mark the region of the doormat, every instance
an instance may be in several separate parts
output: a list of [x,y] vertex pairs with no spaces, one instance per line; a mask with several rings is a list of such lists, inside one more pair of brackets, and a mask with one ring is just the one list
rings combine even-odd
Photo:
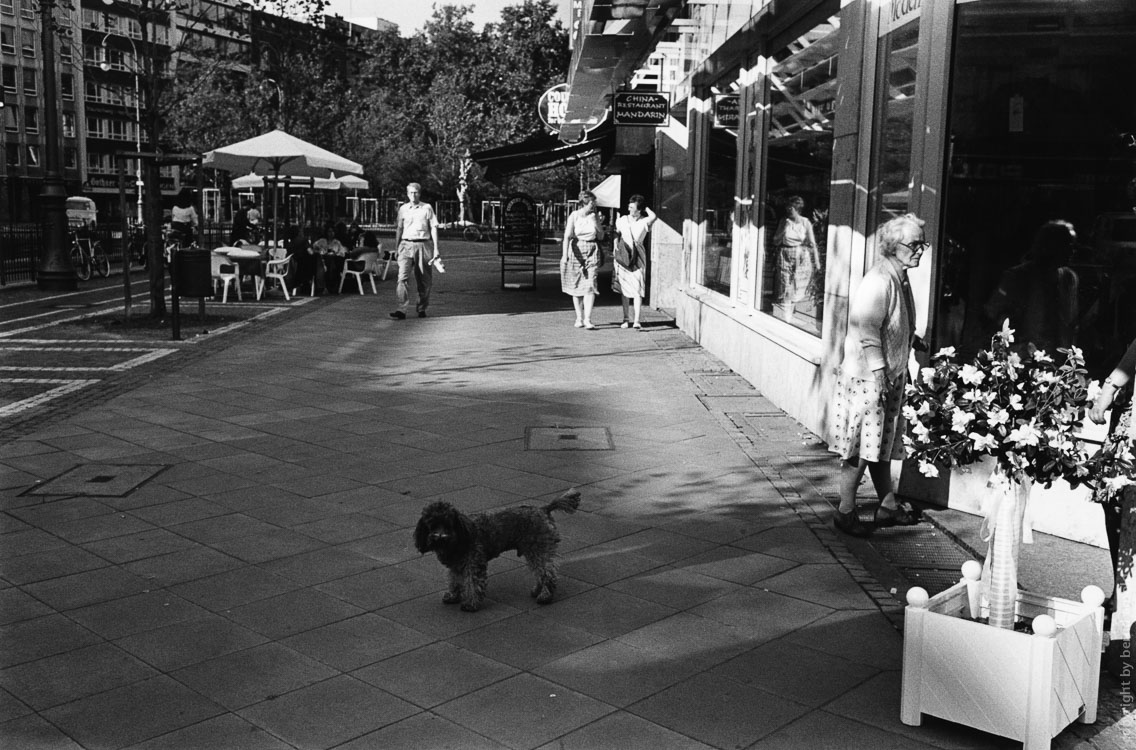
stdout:
[[544,451],[595,451],[614,450],[614,445],[608,428],[602,427],[527,427],[525,431],[525,450]]
[[22,495],[55,496],[124,497],[167,467],[163,465],[149,465],[131,464],[125,465],[103,464],[83,464],[74,467],[55,477],[26,491]]

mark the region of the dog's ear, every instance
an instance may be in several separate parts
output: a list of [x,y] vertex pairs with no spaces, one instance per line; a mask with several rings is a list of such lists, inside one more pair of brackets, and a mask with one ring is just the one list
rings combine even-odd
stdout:
[[423,515],[419,520],[415,528],[414,537],[415,546],[420,553],[424,554],[430,551],[429,542],[429,525],[427,522],[427,516]]

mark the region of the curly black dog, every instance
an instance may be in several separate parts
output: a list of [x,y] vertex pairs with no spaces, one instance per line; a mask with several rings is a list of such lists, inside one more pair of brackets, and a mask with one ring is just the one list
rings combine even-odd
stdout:
[[439,560],[449,571],[449,589],[443,596],[443,603],[461,603],[461,610],[472,612],[480,609],[486,592],[488,562],[503,553],[512,550],[525,559],[535,578],[535,585],[530,594],[541,604],[552,602],[557,584],[557,552],[560,536],[551,514],[554,510],[572,514],[579,506],[580,492],[572,490],[543,507],[521,506],[490,513],[467,516],[448,503],[439,501],[425,507],[414,533],[416,547],[420,553],[435,552]]

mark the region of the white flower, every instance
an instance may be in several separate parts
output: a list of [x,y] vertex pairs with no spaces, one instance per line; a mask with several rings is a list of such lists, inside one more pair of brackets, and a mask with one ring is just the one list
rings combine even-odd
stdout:
[[974,389],[963,393],[963,399],[975,403],[984,402],[988,400],[989,394],[979,389]]
[[916,422],[913,426],[911,430],[918,442],[927,443],[930,439],[930,431],[924,424]]
[[975,417],[974,413],[964,411],[956,408],[952,414],[952,431],[960,433],[965,433],[969,424]]
[[1053,359],[1043,350],[1035,350],[1033,354],[1033,359],[1038,362],[1052,363]]
[[1021,425],[1010,432],[1006,439],[1016,446],[1035,446],[1039,444],[1041,436],[1032,423]]
[[987,417],[989,424],[993,426],[1007,424],[1009,420],[1009,413],[1003,409],[999,408],[988,412]]
[[924,383],[932,384],[934,380],[936,369],[932,367],[925,367],[920,369],[920,375]]
[[920,473],[927,477],[938,477],[939,475],[938,469],[932,463],[925,461],[920,461],[918,465]]
[[1133,480],[1123,475],[1106,478],[1104,481],[1104,485],[1110,492],[1116,492],[1122,490],[1128,485],[1133,484]]
[[997,447],[997,441],[993,436],[980,434],[976,432],[971,432],[968,436],[971,440],[975,450],[980,452],[988,449],[992,450]]
[[945,347],[940,350],[933,356],[936,358],[944,357],[949,358],[953,358],[956,354],[956,350],[954,346],[948,346],[950,347]]
[[1017,394],[1012,394],[1009,400],[1009,407],[1014,410],[1021,410],[1023,406],[1023,402],[1021,396]]
[[1094,380],[1088,383],[1087,392],[1087,400],[1092,403],[1099,396],[1103,386],[1102,383]]
[[962,367],[960,373],[960,377],[965,384],[972,385],[978,385],[986,378],[986,374],[971,364],[967,364]]
[[920,405],[917,411],[917,415],[922,416],[932,413],[932,409],[930,403],[924,400]]
[[902,408],[901,412],[905,420],[909,422],[914,422],[918,421],[918,415],[916,409],[909,404],[905,404]]
[[998,335],[1008,344],[1014,342],[1014,337],[1015,329],[1010,328],[1009,318],[1006,318],[1003,323],[1003,326]]

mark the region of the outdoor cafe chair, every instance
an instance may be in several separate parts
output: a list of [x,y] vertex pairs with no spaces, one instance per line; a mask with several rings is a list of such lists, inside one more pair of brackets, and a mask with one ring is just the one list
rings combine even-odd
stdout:
[[234,286],[239,301],[243,301],[239,280],[239,273],[236,264],[224,255],[213,253],[211,257],[211,266],[213,286],[213,296],[216,297],[218,284],[222,282],[222,302],[227,304],[227,297],[230,283]]
[[355,259],[346,261],[343,272],[340,277],[339,292],[342,293],[345,280],[349,274],[355,277],[360,296],[364,294],[363,283],[364,274],[369,278],[373,293],[377,295],[377,288],[375,284],[375,277],[378,272],[377,268],[379,260],[379,251],[363,252]]
[[274,248],[269,251],[269,259],[264,266],[264,276],[257,279],[258,287],[257,300],[261,298],[266,291],[266,287],[269,281],[274,280],[283,292],[286,300],[290,301],[287,276],[291,261],[291,255],[281,248]]

